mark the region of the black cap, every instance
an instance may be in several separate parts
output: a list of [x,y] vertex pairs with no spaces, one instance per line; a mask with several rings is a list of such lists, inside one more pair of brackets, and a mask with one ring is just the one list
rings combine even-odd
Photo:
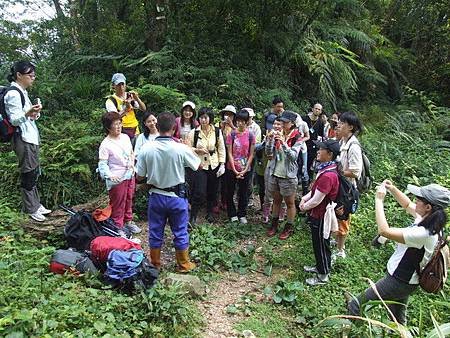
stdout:
[[290,122],[295,123],[295,122],[297,118],[297,114],[292,111],[286,110],[285,110],[278,119],[283,122]]
[[313,141],[315,145],[319,147],[319,148],[326,149],[330,151],[336,155],[336,156],[340,154],[340,145],[338,141],[336,140],[329,139],[323,142],[319,141]]

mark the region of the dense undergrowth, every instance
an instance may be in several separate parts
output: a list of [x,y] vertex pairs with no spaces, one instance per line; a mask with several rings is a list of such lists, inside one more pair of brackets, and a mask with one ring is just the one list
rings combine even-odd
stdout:
[[[188,300],[181,290],[159,287],[149,295],[124,296],[98,285],[95,278],[84,279],[51,275],[47,271],[48,260],[55,247],[61,244],[60,234],[41,242],[20,231],[20,199],[15,154],[2,143],[0,157],[0,272],[2,283],[0,302],[0,335],[27,336],[96,336],[100,335],[121,336],[178,336],[195,335],[203,324],[196,312],[194,302]],[[327,316],[345,313],[343,290],[358,294],[368,285],[362,276],[375,280],[382,276],[386,261],[392,251],[392,243],[377,251],[368,244],[376,231],[373,210],[373,193],[363,196],[358,214],[353,218],[353,228],[348,243],[349,258],[335,265],[330,285],[319,288],[309,288],[302,284],[305,277],[302,266],[313,262],[309,233],[303,226],[304,220],[299,217],[297,234],[286,242],[265,239],[263,225],[255,224],[242,228],[201,226],[192,236],[191,255],[201,265],[197,273],[205,281],[219,278],[223,268],[244,274],[255,271],[280,276],[280,281],[271,287],[275,302],[269,301],[260,304],[250,298],[244,303],[252,318],[238,324],[237,329],[251,328],[258,336],[268,336],[268,324],[274,334],[280,336],[315,336],[332,335],[338,328],[323,328],[316,325]],[[100,123],[101,107],[109,86],[108,81],[97,75],[82,74],[74,79],[67,79],[41,64],[42,76],[31,93],[32,97],[40,96],[45,107],[39,125],[42,137],[41,158],[43,171],[38,184],[44,204],[53,208],[62,203],[72,205],[90,200],[104,191],[104,184],[97,179],[95,172],[98,146],[103,136]],[[448,140],[449,110],[435,105],[420,93],[411,90],[399,105],[381,104],[366,107],[351,105],[360,115],[367,128],[361,138],[372,165],[373,176],[377,183],[388,177],[403,189],[407,183],[424,184],[434,182],[450,187],[450,157]],[[164,110],[177,111],[181,101],[187,98],[217,109],[230,102],[255,106],[259,119],[274,94],[281,93],[286,99],[286,106],[304,113],[307,102],[293,100],[288,86],[283,86],[280,79],[270,82],[267,77],[252,79],[252,74],[231,68],[222,72],[228,65],[209,67],[205,64],[195,68],[181,62],[174,68],[165,67],[173,60],[170,52],[166,60],[157,58],[147,61],[154,71],[146,74],[147,78],[131,79],[129,85],[139,91],[145,102],[157,112]],[[450,322],[448,314],[447,286],[443,295],[430,296],[418,291],[412,298],[409,314],[409,325],[425,332],[432,328],[431,313],[439,323]],[[393,226],[406,226],[409,221],[392,200],[387,199],[388,218]],[[137,201],[138,216],[145,214],[145,196],[138,196]],[[369,316],[386,318],[384,311],[373,310]],[[362,326],[352,333],[359,337],[367,327]],[[195,90],[195,86],[204,89],[206,94]],[[246,245],[248,239],[257,244]],[[166,83],[162,87],[151,83]]]

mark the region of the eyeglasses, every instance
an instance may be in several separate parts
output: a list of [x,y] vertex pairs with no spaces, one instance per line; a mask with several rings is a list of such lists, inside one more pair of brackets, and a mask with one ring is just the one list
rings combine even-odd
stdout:
[[32,79],[35,79],[36,78],[36,74],[34,73],[24,73],[26,74],[22,74],[28,76]]

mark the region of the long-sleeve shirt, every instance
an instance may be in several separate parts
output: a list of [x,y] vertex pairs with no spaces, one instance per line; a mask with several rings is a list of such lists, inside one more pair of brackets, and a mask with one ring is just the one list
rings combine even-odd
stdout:
[[[39,145],[40,139],[39,132],[35,120],[29,117],[25,116],[26,112],[30,110],[32,106],[32,104],[29,98],[26,90],[22,88],[19,84],[13,81],[10,85],[16,87],[23,93],[25,100],[25,104],[22,108],[22,102],[21,98],[20,93],[15,90],[11,90],[5,95],[4,100],[5,106],[5,110],[10,120],[12,125],[20,128],[21,133],[21,137],[24,142]],[[38,115],[36,119],[40,117]]]
[[[202,130],[200,126],[190,131],[188,137],[189,145],[198,149],[205,149],[211,152],[209,154],[201,155],[196,155],[200,158],[202,167],[207,170],[211,165],[211,169],[215,169],[220,163],[225,163],[226,153],[224,139],[220,130],[217,140],[217,144],[216,146],[215,127],[210,124],[207,134]],[[194,135],[198,130],[198,138],[197,143],[198,144],[194,145]]]

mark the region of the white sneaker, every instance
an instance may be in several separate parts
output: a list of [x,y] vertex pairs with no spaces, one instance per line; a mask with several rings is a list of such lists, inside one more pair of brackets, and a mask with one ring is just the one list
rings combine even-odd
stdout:
[[332,265],[333,264],[338,260],[336,259],[344,259],[346,258],[346,254],[344,250],[340,250],[332,254],[331,261]]
[[231,217],[230,221],[233,222],[238,222],[239,220],[237,216],[232,216],[234,217]]
[[40,205],[39,209],[36,211],[38,212],[42,215],[46,215],[51,213],[53,211],[48,209],[47,209],[42,205]]
[[126,227],[131,233],[136,234],[141,232],[142,231],[133,221],[129,221],[125,223],[124,227]]
[[143,242],[138,238],[132,238],[128,239],[128,240],[137,244],[141,244]]
[[325,285],[329,280],[329,274],[317,274],[315,277],[309,278],[306,279],[306,284],[310,285],[311,286]]
[[240,219],[239,217],[239,222],[242,224],[247,224],[248,223],[246,217],[241,217]]
[[304,266],[303,268],[305,272],[312,273],[316,273],[317,275],[318,271],[317,269],[316,266]]
[[36,221],[41,222],[45,221],[47,219],[44,215],[39,212],[39,210],[34,213],[28,215],[32,218],[32,219]]

